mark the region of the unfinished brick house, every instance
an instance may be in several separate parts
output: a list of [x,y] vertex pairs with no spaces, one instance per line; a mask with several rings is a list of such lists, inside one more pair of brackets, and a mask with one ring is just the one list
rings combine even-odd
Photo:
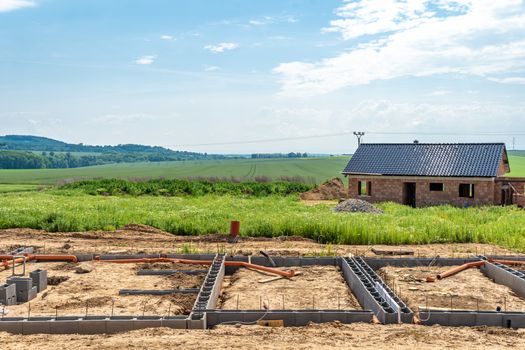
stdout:
[[505,177],[510,169],[505,143],[480,143],[440,144],[418,143],[405,144],[361,144],[356,151],[342,172],[349,180],[349,198],[359,198],[371,202],[391,201],[416,207],[447,204],[463,207],[485,205],[505,205],[516,204],[521,207],[525,204],[524,191],[525,178]]

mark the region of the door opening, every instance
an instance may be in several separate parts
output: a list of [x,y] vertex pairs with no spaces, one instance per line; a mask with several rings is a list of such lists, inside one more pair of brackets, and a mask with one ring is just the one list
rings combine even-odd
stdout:
[[409,183],[404,183],[404,195],[403,204],[408,205],[412,207],[416,207],[416,183],[411,182]]

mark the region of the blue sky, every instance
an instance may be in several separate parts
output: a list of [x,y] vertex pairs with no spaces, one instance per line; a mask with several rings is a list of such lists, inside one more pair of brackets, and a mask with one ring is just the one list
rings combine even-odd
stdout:
[[[293,151],[336,153],[353,152],[356,143],[352,134],[308,139],[300,137],[365,130],[367,142],[409,142],[415,139],[431,142],[505,141],[510,145],[514,135],[517,148],[525,148],[525,7],[522,0],[382,0],[264,0],[179,1],[175,0],[0,0],[0,134],[37,134],[76,143],[103,144],[134,143],[162,145],[195,151],[234,153]],[[295,140],[236,144],[223,144],[233,141],[251,141],[299,137]],[[486,135],[449,135],[458,133]]]

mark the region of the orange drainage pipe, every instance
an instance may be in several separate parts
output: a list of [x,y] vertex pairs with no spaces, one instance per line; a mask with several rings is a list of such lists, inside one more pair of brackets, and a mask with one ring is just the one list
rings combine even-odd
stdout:
[[475,261],[477,262],[472,262],[457,266],[442,273],[436,276],[438,280],[440,280],[444,278],[449,277],[467,269],[474,267],[479,267],[484,265],[486,261]]
[[[48,261],[69,262],[78,262],[77,256],[73,255],[54,255],[32,254],[21,254],[26,257],[26,261],[38,260],[41,261]],[[13,261],[14,257],[13,255],[0,255],[0,260],[9,260]]]
[[521,265],[525,265],[525,261],[507,260],[489,260],[490,262],[494,262],[506,265],[514,265],[518,266]]
[[[100,260],[100,257],[95,257],[95,261],[99,262],[114,263],[157,263],[155,262],[174,263],[190,264],[199,265],[211,265],[213,261],[207,260],[194,260],[182,259],[160,258],[147,258],[127,259],[105,260]],[[225,266],[244,267],[266,272],[289,278],[295,276],[295,270],[284,271],[277,269],[263,266],[240,261],[225,261]]]

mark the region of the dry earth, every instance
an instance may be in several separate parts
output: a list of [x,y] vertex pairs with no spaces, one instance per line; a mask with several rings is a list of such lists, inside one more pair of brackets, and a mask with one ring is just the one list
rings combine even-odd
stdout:
[[[409,325],[329,324],[295,328],[267,328],[256,326],[222,326],[212,330],[200,331],[194,330],[152,329],[129,332],[113,335],[38,335],[24,336],[0,333],[0,349],[26,348],[53,349],[57,347],[131,349],[135,348],[162,349],[181,345],[186,349],[233,348],[279,349],[374,348],[470,348],[525,348],[525,331],[493,328],[468,328],[430,327]],[[345,255],[349,253],[372,256],[371,246],[333,245],[329,247],[298,237],[284,237],[280,239],[264,239],[242,238],[238,244],[228,244],[223,236],[179,237],[151,228],[135,225],[121,230],[106,232],[92,232],[56,233],[27,229],[0,230],[0,253],[6,253],[19,246],[36,246],[39,253],[151,253],[194,252],[222,252],[247,255],[256,254],[262,249],[276,255],[320,255],[324,254]],[[94,269],[88,274],[76,274],[69,264],[43,264],[38,267],[48,268],[51,277],[68,276],[68,280],[50,288],[31,303],[32,315],[38,312],[54,314],[56,305],[73,313],[85,313],[85,302],[88,301],[88,313],[110,314],[112,301],[116,298],[114,314],[123,314],[131,310],[138,314],[165,313],[171,305],[171,313],[182,313],[194,300],[172,300],[168,297],[118,297],[118,290],[124,288],[164,288],[191,287],[197,280],[180,281],[181,276],[174,279],[156,276],[135,276],[136,268],[158,268],[159,266],[112,265],[89,262],[80,265]],[[441,244],[413,246],[373,246],[378,249],[413,249],[416,256],[466,257],[477,253],[490,254],[503,254],[509,252],[499,247],[477,244]],[[300,298],[309,294],[296,285],[305,282],[305,288],[313,288],[318,277],[315,269],[300,268],[306,271],[302,279],[275,281],[264,287],[268,295],[281,294],[282,284]],[[244,289],[243,293],[260,294],[262,290],[254,279],[268,278],[252,271],[240,270],[238,279],[226,291],[225,305],[236,303],[235,288]],[[317,284],[331,289],[319,289],[319,294],[341,285],[340,275],[321,282]],[[10,315],[27,315],[27,306],[21,305],[10,309]],[[354,305],[354,299],[345,289],[348,305]],[[493,287],[493,283],[485,278],[479,282]],[[290,308],[294,300],[285,298],[285,305]],[[10,273],[1,272],[0,281]],[[488,292],[479,289],[475,294]],[[463,274],[473,274],[475,270]],[[333,304],[333,297],[328,301]]]
[[273,328],[254,326],[221,326],[211,330],[176,330],[163,328],[142,330],[110,335],[37,335],[23,336],[0,333],[0,342],[2,349],[29,349],[52,350],[59,348],[72,348],[83,349],[87,348],[106,349],[142,349],[163,350],[169,348],[182,347],[188,350],[215,349],[219,348],[230,349],[347,349],[351,348],[370,349],[488,349],[525,348],[525,330],[513,330],[497,328],[475,327],[450,328],[437,326],[427,327],[408,325],[376,325],[358,323],[349,325],[333,324],[315,325],[299,328]]
[[309,267],[290,267],[301,274],[291,279],[281,279],[266,283],[259,283],[258,281],[267,279],[269,277],[252,270],[240,269],[232,275],[226,277],[223,287],[222,302],[219,308],[226,309],[258,310],[263,309],[361,309],[359,304],[345,283],[340,271],[334,266],[313,266]]
[[447,270],[453,267],[431,267],[401,268],[388,266],[377,271],[386,281],[392,287],[399,293],[404,301],[415,311],[420,307],[455,309],[486,310],[494,311],[499,306],[502,310],[515,311],[525,311],[525,299],[518,296],[508,287],[494,282],[482,274],[478,268],[472,268],[441,280],[431,283],[424,282],[427,276],[435,276],[439,273]]
[[[86,310],[89,315],[144,315],[185,314],[189,314],[197,295],[178,295],[162,296],[140,295],[119,295],[119,289],[162,289],[199,288],[205,276],[180,274],[169,276],[136,276],[137,267],[133,264],[118,264],[86,262],[76,264],[67,263],[40,263],[27,265],[27,272],[39,268],[48,270],[48,277],[52,279],[67,277],[67,279],[55,286],[50,286],[29,303],[7,307],[8,316],[27,316],[29,311],[32,316],[73,315],[86,315]],[[4,280],[11,275],[11,270],[0,271],[0,281]],[[89,272],[80,274],[75,271],[79,267]]]
[[66,232],[48,232],[40,230],[26,229],[12,229],[0,230],[0,253],[6,253],[19,246],[37,246],[39,253],[152,253],[196,252],[205,253],[223,252],[234,255],[247,255],[258,254],[261,249],[266,250],[269,254],[294,256],[305,255],[345,255],[349,253],[358,255],[377,256],[371,251],[372,247],[379,249],[409,249],[414,251],[415,256],[465,257],[480,253],[485,255],[500,254],[512,254],[507,250],[497,246],[485,244],[441,244],[419,245],[400,245],[396,246],[376,245],[372,246],[362,245],[323,245],[302,237],[258,238],[242,237],[238,243],[228,244],[225,235],[183,236],[176,236],[156,229],[141,225],[130,225],[123,229],[114,231]]

